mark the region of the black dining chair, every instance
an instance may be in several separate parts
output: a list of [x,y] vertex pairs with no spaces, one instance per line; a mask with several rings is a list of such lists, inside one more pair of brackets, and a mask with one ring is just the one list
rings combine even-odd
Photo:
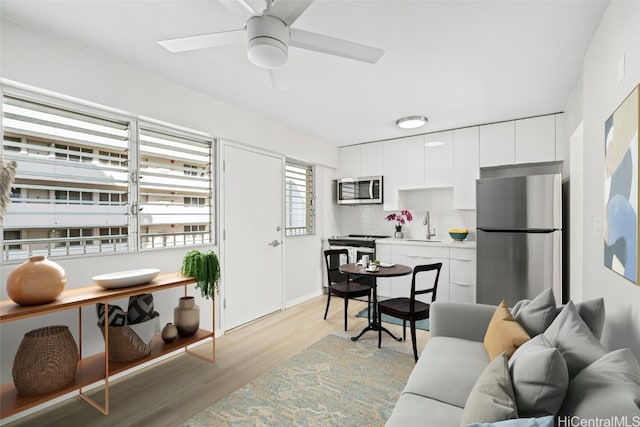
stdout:
[[356,282],[350,279],[349,275],[340,272],[339,267],[341,263],[341,258],[346,264],[348,261],[348,249],[332,249],[324,251],[324,257],[326,266],[328,282],[327,297],[327,303],[324,316],[324,320],[326,320],[332,295],[340,297],[344,299],[344,330],[347,331],[347,320],[348,300],[360,297],[367,297],[368,303],[368,312],[369,324],[371,317],[371,309],[372,287],[366,284]]
[[[411,330],[413,351],[415,361],[419,360],[418,359],[416,337],[416,322],[419,320],[428,319],[430,315],[430,303],[426,303],[416,299],[417,295],[432,293],[431,304],[436,300],[437,287],[442,263],[433,263],[435,264],[421,265],[414,267],[411,285],[410,298],[402,297],[389,299],[378,303],[378,321],[381,325],[382,319],[382,313],[403,320],[403,338],[406,342],[406,322],[409,321]],[[435,279],[431,288],[418,287],[416,278],[419,273],[429,272],[436,270]],[[378,331],[378,348],[381,348],[381,328]],[[420,279],[420,284],[427,283]]]

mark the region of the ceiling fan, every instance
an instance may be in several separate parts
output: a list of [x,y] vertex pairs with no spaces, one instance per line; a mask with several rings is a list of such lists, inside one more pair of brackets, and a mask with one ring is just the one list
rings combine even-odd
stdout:
[[261,14],[246,0],[220,0],[221,4],[246,22],[245,27],[240,29],[159,41],[158,43],[171,52],[179,52],[219,46],[247,41],[247,54],[250,61],[259,67],[268,69],[273,88],[283,88],[288,86],[286,72],[284,68],[288,58],[288,47],[291,46],[369,63],[376,63],[384,53],[384,50],[337,38],[290,27],[310,5],[314,0],[266,0],[266,7]]

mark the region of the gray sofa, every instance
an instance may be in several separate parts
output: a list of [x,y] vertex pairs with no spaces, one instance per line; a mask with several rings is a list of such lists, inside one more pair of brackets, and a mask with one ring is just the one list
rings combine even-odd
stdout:
[[[536,338],[518,348],[511,359],[503,357],[510,389],[513,378],[513,412],[508,418],[544,417],[553,425],[551,414],[564,417],[575,416],[582,418],[626,417],[625,422],[640,421],[640,365],[631,350],[624,349],[608,352],[600,342],[604,319],[604,302],[600,299],[577,304],[569,303],[566,310],[556,309],[552,293],[530,301],[523,301],[528,319],[516,313],[522,306],[511,310],[516,321],[527,326],[528,335]],[[476,382],[482,375],[481,384],[486,377],[485,368],[496,363],[490,360],[484,345],[485,336],[497,306],[436,302],[431,306],[430,338],[422,352],[387,422],[385,427],[458,427],[469,414],[464,408],[471,393],[474,399],[477,392]],[[536,414],[519,412],[517,406],[523,403],[522,408],[538,401],[555,409]],[[535,371],[544,371],[545,379],[536,383],[530,376]],[[518,359],[527,361],[515,369],[511,362]],[[537,366],[545,363],[543,359],[555,361],[552,368],[549,362],[543,367]],[[527,378],[517,377],[523,370]],[[555,357],[543,357],[552,351]],[[537,330],[530,327],[537,322]],[[504,422],[498,424],[521,425]]]

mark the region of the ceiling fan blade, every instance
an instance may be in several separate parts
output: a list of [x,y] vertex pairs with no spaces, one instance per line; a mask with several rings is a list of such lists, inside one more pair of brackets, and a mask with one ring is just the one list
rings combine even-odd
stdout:
[[271,8],[268,10],[266,14],[276,17],[280,19],[290,26],[294,21],[298,19],[301,14],[309,7],[313,0],[276,0]]
[[158,41],[159,44],[172,53],[221,46],[240,42],[244,42],[246,37],[244,29],[234,30],[180,38]]
[[222,5],[231,12],[244,22],[246,22],[250,17],[260,15],[260,13],[253,8],[248,2],[247,0],[218,0]]
[[311,32],[292,28],[290,31],[290,46],[306,49],[369,63],[375,63],[384,55],[384,50],[353,42]]
[[290,86],[289,82],[288,73],[286,67],[280,67],[278,68],[268,69],[270,79],[272,88],[277,89],[288,89]]

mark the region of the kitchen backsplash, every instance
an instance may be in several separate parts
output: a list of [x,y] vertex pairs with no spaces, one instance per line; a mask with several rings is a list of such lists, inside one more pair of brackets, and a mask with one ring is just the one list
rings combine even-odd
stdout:
[[[436,236],[432,239],[449,239],[448,230],[452,228],[466,228],[470,230],[467,240],[475,240],[476,210],[453,210],[453,191],[450,187],[445,189],[436,189],[401,191],[399,207],[410,211],[414,217],[413,221],[403,226],[404,238],[424,239],[426,235],[426,227],[423,223],[426,211],[430,212],[431,227],[436,229]],[[339,214],[340,234],[386,235],[393,236],[395,221],[391,222],[385,220],[385,217],[393,211],[383,211],[382,205],[356,205],[352,206],[336,205]]]

